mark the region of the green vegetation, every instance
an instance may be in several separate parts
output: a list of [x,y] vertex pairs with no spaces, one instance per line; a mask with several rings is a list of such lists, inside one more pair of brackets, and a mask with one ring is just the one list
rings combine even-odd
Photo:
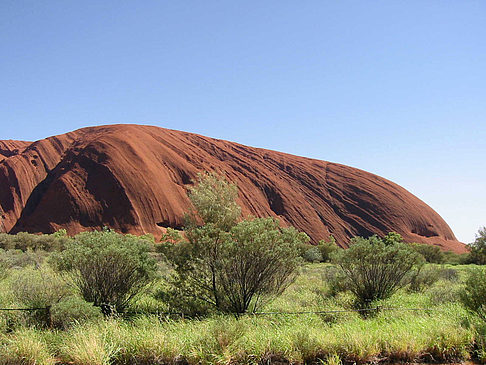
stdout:
[[281,228],[277,220],[270,218],[252,218],[238,222],[240,211],[236,203],[237,191],[235,186],[215,175],[200,175],[198,185],[192,189],[189,197],[197,211],[188,216],[185,233],[188,240],[182,242],[182,238],[174,237],[174,232],[170,230],[166,238],[168,243],[160,247],[175,271],[166,294],[159,293],[175,310],[188,311],[192,314],[202,314],[213,308],[220,312],[239,315],[248,311],[256,311],[269,299],[281,293],[295,278],[299,263],[297,246],[309,240],[306,234],[300,233],[293,228]]
[[[399,234],[392,232],[384,237],[354,238],[348,250],[339,249],[333,237],[314,246],[308,244],[308,237],[292,228],[282,228],[274,218],[241,220],[236,187],[216,175],[201,175],[197,186],[191,190],[190,197],[194,210],[187,215],[184,235],[169,228],[161,243],[156,244],[151,236],[121,235],[109,230],[83,233],[71,238],[64,232],[41,236],[22,233],[15,236],[0,235],[0,308],[31,308],[24,311],[0,311],[0,364],[72,364],[77,365],[176,364],[204,364],[323,363],[327,364],[393,362],[456,362],[471,360],[486,363],[486,271],[473,265],[460,265],[465,256],[443,254],[434,247],[405,243]],[[482,255],[484,228],[470,251],[474,261]]]
[[85,232],[78,235],[72,240],[67,242],[64,250],[52,256],[51,261],[58,271],[67,275],[70,281],[77,289],[85,300],[103,309],[108,315],[113,309],[119,312],[123,312],[133,298],[143,290],[154,278],[156,270],[155,260],[149,255],[150,247],[148,241],[131,235],[121,235],[113,231],[106,230],[98,232]]
[[405,277],[416,267],[422,264],[421,257],[407,245],[400,242],[401,238],[391,234],[383,239],[373,235],[367,239],[359,237],[353,238],[349,248],[341,251],[335,255],[334,261],[341,269],[348,288],[355,295],[355,304],[357,308],[366,308],[372,305],[374,301],[387,299],[405,284]]
[[486,265],[486,227],[482,227],[484,228],[479,229],[478,233],[477,233],[475,241],[469,245],[470,247],[470,253],[469,262],[480,265]]
[[[308,264],[301,267],[299,277],[276,299],[261,309],[267,312],[292,312],[324,310],[344,310],[350,312],[334,312],[319,314],[259,315],[247,315],[236,318],[230,315],[212,315],[196,320],[185,320],[175,317],[143,314],[132,317],[104,317],[97,313],[91,313],[60,326],[61,330],[42,329],[16,313],[0,313],[2,319],[11,325],[0,337],[0,364],[53,364],[57,362],[80,364],[158,364],[180,362],[195,364],[263,363],[286,360],[296,363],[325,361],[329,363],[352,362],[373,362],[378,358],[392,362],[411,361],[432,361],[451,362],[464,360],[479,355],[475,348],[481,338],[475,315],[466,310],[461,303],[459,295],[437,299],[438,290],[444,287],[462,289],[470,271],[468,266],[455,266],[460,276],[452,281],[443,277],[420,293],[410,292],[405,286],[389,298],[375,303],[385,308],[425,308],[431,311],[382,310],[372,317],[365,319],[353,311],[353,295],[346,291],[332,295],[329,284],[323,279],[329,270],[336,269],[332,264]],[[10,285],[2,285],[0,296],[3,306],[18,306]],[[70,310],[78,306],[85,306],[79,312],[91,307],[78,296],[60,300]],[[151,294],[146,291],[138,301],[154,300]],[[9,284],[17,272],[13,270],[2,283]],[[449,269],[430,264],[425,267],[431,270]],[[37,270],[26,267],[19,272]]]
[[446,258],[444,254],[438,246],[427,244],[411,243],[410,247],[418,253],[421,254],[428,263],[432,263],[441,264],[445,262]]
[[318,262],[330,262],[332,255],[341,248],[337,244],[335,239],[333,235],[330,235],[328,241],[324,240],[320,240],[317,245],[313,245],[308,243],[302,243],[298,245],[299,255],[307,262],[315,263]]
[[464,289],[461,294],[461,299],[465,307],[480,317],[484,321],[486,322],[486,269],[474,269],[471,273],[466,281]]
[[24,252],[29,251],[38,251],[40,250],[49,252],[62,250],[65,246],[67,242],[71,241],[70,237],[68,237],[65,230],[61,230],[53,234],[38,235],[21,232],[15,235],[12,235],[4,233],[0,233],[0,248],[6,250],[20,250]]

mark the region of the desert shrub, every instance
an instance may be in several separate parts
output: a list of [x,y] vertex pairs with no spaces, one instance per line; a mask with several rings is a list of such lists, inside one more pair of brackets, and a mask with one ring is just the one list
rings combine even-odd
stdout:
[[435,263],[439,264],[444,263],[445,258],[443,253],[438,246],[436,246],[429,244],[413,243],[409,245],[411,248],[423,256],[425,260],[429,263]]
[[38,235],[25,232],[20,232],[14,235],[4,233],[0,233],[0,248],[7,250],[10,249],[16,249],[26,251],[29,249],[34,251],[38,250],[51,251],[57,251],[62,250],[71,239],[67,234],[65,230],[59,230],[61,231],[51,234],[44,234]]
[[476,269],[471,271],[465,283],[465,288],[461,291],[460,296],[462,302],[466,309],[475,314],[484,321],[486,321],[486,269]]
[[399,288],[406,284],[404,279],[411,271],[415,267],[423,263],[423,259],[407,245],[402,243],[393,243],[385,244],[384,241],[376,236],[373,236],[367,239],[359,237],[353,238],[350,247],[346,250],[339,252],[334,256],[334,261],[341,269],[346,278],[346,281],[350,291],[355,295],[356,301],[355,305],[359,308],[365,307],[374,301],[388,298]]
[[470,263],[470,253],[466,253],[458,254],[454,252],[450,251],[445,251],[444,253],[443,251],[444,263],[446,264],[457,265],[461,265]]
[[80,298],[77,296],[71,296],[53,305],[51,311],[52,325],[57,328],[66,329],[75,324],[79,324],[93,320],[100,319],[102,315],[99,307],[96,307]]
[[329,288],[329,295],[334,296],[339,293],[346,292],[349,288],[346,275],[338,267],[334,266],[328,266],[323,273],[323,280],[328,284]]
[[70,294],[70,290],[64,280],[50,268],[44,266],[39,268],[29,267],[13,274],[10,280],[10,289],[16,299],[23,307],[30,308],[40,308],[39,310],[24,313],[35,323],[46,324],[46,313],[42,308],[50,307],[57,303]]
[[336,241],[333,235],[330,235],[328,241],[324,240],[320,240],[317,245],[312,245],[308,243],[302,243],[298,245],[299,255],[307,262],[329,262],[333,253],[340,249],[338,245],[337,247]]
[[434,267],[428,266],[423,265],[414,270],[410,276],[409,290],[413,292],[422,292],[426,289],[429,288],[439,280],[440,274],[440,270]]
[[306,262],[321,262],[323,261],[323,257],[320,250],[317,246],[309,245],[307,246],[311,246],[308,249],[303,252],[302,257]]
[[463,289],[463,285],[451,285],[449,282],[440,281],[432,287],[426,292],[429,300],[433,305],[438,305],[448,303],[456,303],[460,301],[461,293]]
[[241,209],[236,202],[238,195],[238,190],[236,185],[230,183],[225,179],[215,174],[199,174],[198,179],[197,186],[191,188],[188,196],[196,211],[188,212],[186,223],[190,228],[194,228],[197,224],[201,222],[205,225],[213,224],[217,229],[227,233],[236,223],[240,219],[241,213]]
[[263,303],[272,297],[281,293],[295,278],[299,261],[295,244],[308,238],[292,228],[280,228],[278,222],[272,218],[241,221],[233,227],[230,232],[221,232],[212,225],[206,225],[193,230],[189,235],[189,241],[178,244],[177,251],[166,254],[173,266],[176,274],[172,283],[173,296],[180,301],[186,300],[185,309],[197,310],[206,304],[222,312],[241,313],[259,308]]
[[400,243],[404,243],[403,237],[398,233],[396,232],[389,232],[382,238],[382,242],[386,245],[392,245]]
[[48,267],[44,266],[39,268],[30,267],[14,273],[10,281],[10,287],[12,292],[18,301],[28,307],[47,307],[59,302],[63,298],[70,294],[69,288],[64,280],[56,273]]
[[320,240],[318,245],[317,246],[321,254],[322,258],[321,262],[327,262],[331,261],[331,258],[334,253],[340,249],[340,248],[337,244],[335,239],[333,235],[331,233],[328,240]]
[[169,304],[180,308],[204,311],[209,306],[219,311],[238,314],[257,309],[266,300],[281,293],[295,278],[299,262],[298,255],[298,245],[308,241],[307,235],[300,233],[293,228],[281,228],[277,220],[270,218],[249,219],[236,223],[240,216],[240,209],[236,203],[237,191],[236,186],[216,175],[199,175],[199,182],[191,191],[189,197],[197,211],[188,215],[185,232],[187,240],[174,246],[174,238],[169,236],[169,242],[161,247],[175,271],[170,290],[164,297],[176,299]]
[[439,278],[445,280],[453,282],[455,282],[459,280],[459,276],[458,271],[452,268],[451,268],[444,267],[439,270]]
[[303,258],[304,255],[307,250],[313,246],[309,243],[302,243],[297,245],[297,248],[299,256]]
[[479,229],[474,242],[469,244],[470,252],[469,259],[470,263],[481,265],[486,265],[486,226]]
[[83,232],[74,237],[74,240],[68,243],[65,250],[52,256],[52,263],[60,272],[64,273],[79,291],[86,301],[107,309],[113,307],[121,313],[133,299],[154,279],[156,271],[155,261],[149,254],[150,248],[148,241],[134,236],[124,236],[113,231],[105,230],[106,231]]
[[38,266],[42,265],[42,264],[49,253],[45,251],[41,250],[34,251],[30,249],[23,251],[19,249],[11,249],[5,250],[0,248],[0,268],[3,268],[3,273],[6,270],[13,268],[23,268],[29,266]]

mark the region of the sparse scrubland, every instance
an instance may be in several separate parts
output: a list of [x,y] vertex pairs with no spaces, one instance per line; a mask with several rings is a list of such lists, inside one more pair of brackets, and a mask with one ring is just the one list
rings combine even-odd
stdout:
[[[349,250],[338,249],[332,236],[315,247],[307,243],[307,236],[292,229],[283,229],[272,219],[241,219],[239,209],[234,203],[236,188],[212,175],[202,176],[190,196],[196,211],[188,215],[185,236],[169,229],[161,242],[155,242],[153,237],[123,236],[109,230],[81,234],[72,238],[61,232],[51,235],[35,236],[24,233],[14,236],[0,233],[0,308],[41,308],[33,311],[0,311],[0,364],[237,364],[297,363],[436,362],[486,361],[486,271],[476,264],[463,265],[471,258],[441,252],[435,248],[403,243],[399,234],[393,233],[386,236],[354,239]],[[481,240],[482,230],[473,251],[475,259],[485,253]]]
[[[365,318],[356,312],[338,312],[354,309],[354,296],[348,291],[335,290],[329,278],[336,267],[331,264],[319,263],[302,265],[297,280],[287,288],[283,294],[261,309],[270,313],[280,312],[335,311],[321,314],[289,314],[243,315],[237,318],[233,315],[212,313],[198,318],[182,318],[176,315],[148,314],[168,310],[167,304],[155,299],[154,295],[164,285],[161,278],[134,302],[124,315],[105,317],[97,308],[86,302],[76,293],[56,285],[55,273],[49,280],[50,298],[42,298],[42,292],[32,284],[30,295],[52,305],[53,328],[46,328],[40,313],[30,312],[0,312],[1,330],[0,364],[51,364],[55,363],[94,364],[220,363],[265,363],[269,361],[288,361],[294,363],[326,363],[390,361],[456,362],[468,359],[483,360],[484,328],[480,319],[466,309],[461,302],[461,294],[472,267],[429,264],[426,268],[437,273],[440,279],[418,292],[412,291],[409,284],[387,299],[373,304],[385,308]],[[44,264],[38,269],[30,267],[14,269],[2,280],[1,301],[3,307],[24,307],[29,304],[17,296],[18,276],[28,276],[34,281],[33,270],[49,271]],[[399,310],[398,308],[428,309],[427,311]],[[457,274],[450,276],[450,270]]]

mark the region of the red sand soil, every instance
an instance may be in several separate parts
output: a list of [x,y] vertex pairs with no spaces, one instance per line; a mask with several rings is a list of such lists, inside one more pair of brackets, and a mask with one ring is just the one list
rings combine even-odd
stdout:
[[383,235],[390,231],[398,231],[408,242],[419,242],[437,245],[443,249],[464,252],[466,247],[457,240],[446,222],[430,207],[400,186],[379,176],[348,166],[251,147],[189,133],[149,126],[131,125],[112,125],[86,128],[34,142],[0,141],[0,212],[3,216],[3,230],[13,233],[22,231],[49,233],[64,228],[71,234],[107,226],[121,232],[137,234],[151,233],[158,237],[169,227],[179,228],[183,227],[183,213],[191,209],[186,192],[199,171],[213,171],[223,174],[239,187],[239,201],[244,215],[279,217],[283,225],[292,225],[308,234],[314,243],[333,234],[341,246],[345,247],[352,236]]

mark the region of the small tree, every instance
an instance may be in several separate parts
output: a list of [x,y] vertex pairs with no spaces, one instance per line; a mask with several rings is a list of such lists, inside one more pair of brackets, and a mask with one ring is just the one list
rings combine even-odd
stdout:
[[[11,291],[19,303],[28,308],[45,308],[55,306],[70,294],[69,288],[61,277],[50,268],[43,266],[36,268],[31,266],[15,272],[10,281]],[[26,312],[29,318],[37,324],[50,325],[49,321],[44,310]]]
[[332,255],[337,251],[341,248],[337,245],[335,237],[331,234],[328,241],[324,240],[320,240],[318,245],[317,246],[322,256],[322,262],[330,262]]
[[308,240],[307,235],[298,232],[293,228],[280,228],[277,220],[270,218],[249,219],[236,223],[240,217],[240,209],[235,200],[237,196],[236,186],[211,173],[210,175],[199,175],[199,182],[190,192],[189,197],[197,211],[189,215],[185,233],[187,241],[176,239],[171,229],[166,238],[169,243],[165,244],[162,249],[175,270],[170,292],[168,296],[174,306],[193,312],[200,312],[209,307],[220,311],[238,314],[257,309],[266,299],[279,294],[293,281],[299,260],[297,245]]
[[368,306],[374,301],[388,298],[399,288],[406,284],[404,280],[405,276],[417,265],[421,264],[423,260],[420,255],[408,247],[408,245],[401,243],[393,243],[385,244],[382,239],[375,236],[367,238],[357,237],[352,239],[350,247],[337,253],[334,258],[335,263],[340,267],[347,280],[347,284],[351,292],[355,295],[356,299],[355,303],[358,308],[364,308]]
[[481,268],[482,269],[476,269],[471,272],[468,277],[465,284],[466,284],[461,294],[461,300],[464,306],[470,311],[476,314],[481,319],[486,322],[486,270]]
[[186,215],[186,228],[190,229],[198,225],[198,216],[204,225],[210,224],[214,225],[216,229],[227,232],[235,225],[240,218],[241,214],[241,209],[236,202],[238,195],[238,190],[236,185],[229,182],[225,179],[213,173],[211,174],[198,174],[198,180],[197,185],[191,188],[188,195],[191,202],[196,210]]
[[73,241],[68,244],[65,250],[53,257],[54,264],[62,272],[67,273],[72,282],[79,291],[85,300],[105,309],[114,307],[117,311],[122,312],[133,298],[153,279],[156,271],[155,261],[149,255],[149,245],[147,241],[130,235],[125,236],[112,231],[103,231],[85,232],[77,235]]
[[271,218],[260,218],[249,220],[245,220],[239,223],[231,229],[223,270],[218,273],[224,298],[221,308],[234,313],[243,313],[250,309],[255,311],[267,300],[274,296],[281,294],[295,278],[299,262],[298,257],[297,244],[309,240],[306,234],[298,232],[295,228],[280,228],[278,220]]
[[403,238],[399,233],[395,232],[388,232],[383,238],[383,243],[386,245],[391,245],[395,244],[402,243],[404,242]]
[[486,265],[486,227],[483,227],[478,230],[475,241],[473,243],[469,244],[470,248],[470,253],[469,258],[470,262],[480,265]]
[[410,245],[411,248],[423,256],[426,261],[430,263],[435,263],[439,264],[444,263],[445,257],[443,253],[439,247],[430,244],[412,243]]

